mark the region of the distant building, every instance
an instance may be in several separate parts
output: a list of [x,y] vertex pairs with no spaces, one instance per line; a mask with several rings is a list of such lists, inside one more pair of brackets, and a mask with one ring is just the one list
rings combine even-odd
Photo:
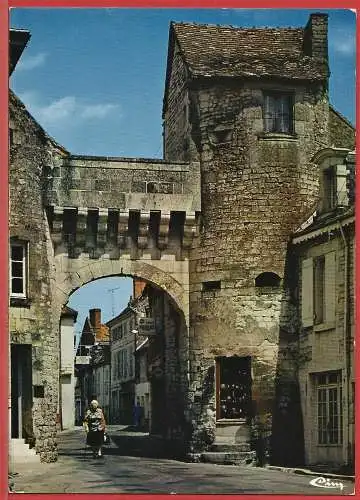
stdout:
[[136,337],[134,332],[135,324],[135,313],[130,307],[126,307],[119,315],[107,322],[107,327],[109,328],[110,340],[111,364],[111,398],[110,419],[111,423],[131,424],[135,394],[135,365],[134,354],[136,346]]
[[109,334],[107,326],[101,323],[101,309],[91,309],[88,316],[85,320],[75,359],[75,370],[77,378],[75,393],[75,410],[76,414],[75,419],[78,424],[82,422],[86,410],[92,398],[96,397],[103,409],[107,417],[109,413],[110,360],[109,352],[110,348],[109,341]]

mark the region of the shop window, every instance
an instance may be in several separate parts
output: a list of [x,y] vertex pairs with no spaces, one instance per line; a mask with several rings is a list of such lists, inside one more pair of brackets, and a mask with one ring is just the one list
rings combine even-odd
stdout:
[[264,131],[267,133],[278,133],[293,134],[293,95],[279,92],[272,92],[264,95]]
[[333,372],[325,372],[314,375],[316,387],[317,405],[317,423],[318,445],[338,445],[342,444],[342,428],[343,424],[342,417],[342,396],[341,371],[335,371]]
[[247,419],[251,414],[251,357],[219,357],[216,361],[216,407],[217,419]]

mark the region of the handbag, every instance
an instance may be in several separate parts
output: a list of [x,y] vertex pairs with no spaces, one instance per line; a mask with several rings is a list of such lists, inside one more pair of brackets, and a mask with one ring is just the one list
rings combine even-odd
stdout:
[[109,436],[105,431],[104,436],[104,445],[108,445],[110,444],[110,440]]

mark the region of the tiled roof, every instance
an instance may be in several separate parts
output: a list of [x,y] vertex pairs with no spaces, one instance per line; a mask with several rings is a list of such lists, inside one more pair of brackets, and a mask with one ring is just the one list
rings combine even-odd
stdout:
[[215,77],[227,77],[231,76],[244,77],[271,77],[312,80],[325,80],[328,76],[328,66],[326,61],[317,60],[304,54],[303,47],[304,28],[237,28],[229,26],[205,25],[182,23],[172,23],[172,27],[184,58],[193,76]]

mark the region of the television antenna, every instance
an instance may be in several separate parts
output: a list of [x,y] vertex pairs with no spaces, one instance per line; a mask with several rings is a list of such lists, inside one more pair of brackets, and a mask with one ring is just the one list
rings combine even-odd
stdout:
[[115,299],[114,292],[119,289],[123,287],[120,286],[119,287],[111,288],[107,290],[107,293],[111,293],[112,312],[112,315],[114,318],[115,314]]

